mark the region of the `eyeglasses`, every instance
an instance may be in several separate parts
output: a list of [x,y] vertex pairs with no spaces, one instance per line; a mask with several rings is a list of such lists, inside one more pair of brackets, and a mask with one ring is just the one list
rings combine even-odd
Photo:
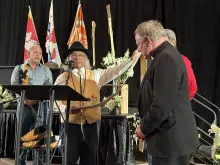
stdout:
[[82,53],[73,53],[69,55],[69,58],[73,59],[77,57],[77,58],[82,57],[82,58],[86,56]]

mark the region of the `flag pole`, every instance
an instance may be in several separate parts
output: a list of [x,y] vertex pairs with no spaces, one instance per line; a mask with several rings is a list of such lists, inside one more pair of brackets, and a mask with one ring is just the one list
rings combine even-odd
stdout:
[[[28,7],[31,13],[32,14],[31,7],[29,5]],[[34,28],[36,35],[37,33],[36,34],[36,29],[34,24]],[[39,43],[38,36],[37,35],[36,36]],[[33,23],[34,23],[34,20],[32,15]]]
[[[76,34],[78,38],[78,42],[80,40],[79,37],[79,32],[78,34],[79,31],[80,30],[76,30],[76,32],[77,34]],[[78,1],[78,5],[77,14],[79,9],[79,8],[81,4],[81,0]],[[79,29],[79,28],[76,24],[76,28]]]

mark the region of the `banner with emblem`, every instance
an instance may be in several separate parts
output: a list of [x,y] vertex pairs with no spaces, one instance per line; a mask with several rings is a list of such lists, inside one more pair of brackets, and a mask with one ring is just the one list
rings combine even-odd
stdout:
[[86,49],[88,48],[88,44],[87,39],[86,30],[83,18],[82,4],[81,6],[80,0],[79,2],[76,15],[75,18],[74,24],[72,30],[67,44],[69,48],[75,41],[77,41],[81,42]]
[[24,51],[24,63],[29,57],[29,51],[31,47],[35,44],[39,43],[38,38],[36,31],[34,22],[30,6],[29,7],[28,17],[27,21],[26,34],[25,42]]
[[51,2],[51,3],[49,15],[49,19],[47,33],[45,47],[46,47],[46,51],[48,54],[48,62],[52,62],[57,63],[60,67],[61,63],[61,59],[59,53],[57,44],[56,39],[54,25],[53,8],[53,0]]

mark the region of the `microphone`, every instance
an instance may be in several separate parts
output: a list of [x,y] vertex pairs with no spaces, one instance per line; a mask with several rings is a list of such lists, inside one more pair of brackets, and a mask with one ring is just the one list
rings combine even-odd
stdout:
[[66,61],[61,64],[60,69],[61,73],[66,72],[64,71],[68,72],[71,72],[73,68],[74,61],[70,60],[68,61]]
[[69,60],[63,63],[68,66],[67,69],[68,74],[66,82],[65,86],[66,85],[68,85],[68,81],[70,78],[71,73],[73,68],[74,61],[73,60]]
[[67,65],[71,65],[75,62],[72,60],[67,60],[69,61],[65,61],[64,64]]
[[72,70],[73,68],[74,61],[72,60],[67,60],[69,61],[66,61],[65,60],[64,65],[67,65],[69,70]]

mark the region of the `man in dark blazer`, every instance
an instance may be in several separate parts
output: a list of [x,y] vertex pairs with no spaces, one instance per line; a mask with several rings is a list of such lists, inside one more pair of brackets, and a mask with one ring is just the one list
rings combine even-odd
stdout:
[[138,109],[141,119],[140,126],[137,128],[136,133],[139,139],[146,140],[149,153],[152,155],[152,165],[188,165],[189,161],[190,153],[196,150],[198,145],[198,133],[189,98],[187,75],[185,66],[180,54],[170,43],[166,41],[166,34],[162,25],[157,21],[151,20],[140,24],[135,31],[135,38],[138,50],[146,58],[152,58],[153,60],[150,65],[147,72],[142,81],[140,89],[140,93]]

